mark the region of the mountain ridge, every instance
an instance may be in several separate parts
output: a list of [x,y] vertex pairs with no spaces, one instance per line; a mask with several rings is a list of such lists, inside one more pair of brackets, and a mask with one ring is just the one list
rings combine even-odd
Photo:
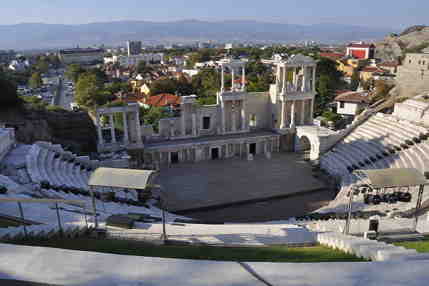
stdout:
[[17,49],[50,48],[60,48],[78,45],[84,46],[104,44],[109,45],[123,45],[126,40],[140,40],[149,43],[186,42],[212,40],[226,42],[230,41],[293,42],[308,40],[323,41],[328,43],[339,42],[346,42],[354,40],[380,40],[387,34],[398,31],[387,28],[375,28],[329,23],[306,25],[276,23],[251,20],[242,20],[206,21],[191,19],[179,20],[181,21],[163,22],[156,22],[136,20],[96,22],[92,23],[70,25],[66,24],[24,23],[9,25],[0,25],[0,49],[9,48]]

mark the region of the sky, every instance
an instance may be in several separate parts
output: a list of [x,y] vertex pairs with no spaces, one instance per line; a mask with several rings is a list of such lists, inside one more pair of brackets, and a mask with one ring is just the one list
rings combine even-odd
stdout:
[[215,21],[228,20],[253,20],[295,24],[337,23],[376,27],[404,28],[416,24],[429,24],[429,0],[408,0],[404,1],[392,0],[357,0],[353,1],[333,0],[238,0],[106,0],[3,0],[0,7],[0,24],[36,23],[69,24],[83,24],[87,23],[126,20],[169,21],[191,19]]

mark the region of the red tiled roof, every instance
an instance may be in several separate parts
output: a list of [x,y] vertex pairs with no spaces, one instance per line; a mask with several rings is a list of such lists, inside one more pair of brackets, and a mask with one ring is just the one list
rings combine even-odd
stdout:
[[365,91],[364,92],[360,92],[348,91],[339,95],[335,98],[335,101],[344,102],[364,103],[368,103],[370,102],[370,98],[369,93]]
[[372,44],[370,44],[362,43],[363,44],[358,43],[352,43],[350,44],[346,47],[359,48],[369,48],[376,47]]
[[330,52],[326,52],[324,53],[320,53],[320,55],[321,57],[335,59],[335,60],[343,58],[345,55],[341,53]]
[[381,73],[387,72],[386,71],[380,68],[376,67],[366,67],[364,68],[360,71],[365,72],[374,72],[372,73],[376,72]]
[[399,62],[393,61],[389,62],[383,62],[377,65],[384,67],[396,67],[400,64],[397,63]]
[[153,96],[149,97],[146,102],[147,105],[159,107],[163,107],[173,105],[179,105],[181,102],[181,98],[182,97],[171,94],[163,93],[165,94],[160,94]]

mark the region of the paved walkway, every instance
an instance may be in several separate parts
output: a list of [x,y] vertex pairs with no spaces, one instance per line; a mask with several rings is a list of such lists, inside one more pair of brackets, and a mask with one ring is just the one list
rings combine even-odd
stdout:
[[[222,246],[257,246],[280,245],[293,245],[314,244],[316,241],[315,234],[303,228],[294,225],[282,224],[232,224],[222,225],[176,224],[166,224],[166,231],[169,239],[179,241],[197,244],[199,243],[204,244]],[[128,230],[109,228],[109,235],[123,238],[140,240],[158,240],[162,231],[162,224],[151,224],[137,223],[135,226],[136,229]]]
[[222,285],[247,286],[285,285],[292,286],[322,286],[343,285],[366,286],[426,286],[429,278],[428,268],[429,261],[385,262],[331,263],[290,263],[218,262],[212,261],[171,259],[129,256],[49,248],[21,246],[0,244],[0,252],[4,258],[0,260],[0,279],[12,279],[63,285],[118,286],[156,285],[169,286],[185,285],[190,286],[218,286]]

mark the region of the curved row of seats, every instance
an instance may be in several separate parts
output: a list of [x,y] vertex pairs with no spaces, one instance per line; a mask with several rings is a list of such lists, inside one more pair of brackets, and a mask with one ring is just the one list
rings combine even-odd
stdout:
[[384,168],[397,167],[413,167],[423,171],[429,170],[429,143],[426,141],[429,136],[429,131],[422,127],[398,120],[392,116],[377,114],[358,127],[333,149],[322,157],[320,161],[321,167],[332,175],[341,177],[358,169]]
[[16,227],[0,228],[0,240],[17,240],[31,237],[32,238],[48,239],[53,237],[60,236],[74,238],[88,234],[91,228],[92,227],[87,228],[86,226],[78,226],[70,224],[63,225],[61,230],[58,226],[54,226],[47,224],[40,225],[33,225],[22,227],[24,226]]
[[318,242],[323,245],[346,252],[346,253],[353,254],[359,257],[374,261],[408,260],[429,260],[429,255],[425,254],[418,254],[415,249],[406,249],[403,247],[391,245],[386,243],[373,240],[336,233],[329,232],[327,233],[318,233],[317,238]]

